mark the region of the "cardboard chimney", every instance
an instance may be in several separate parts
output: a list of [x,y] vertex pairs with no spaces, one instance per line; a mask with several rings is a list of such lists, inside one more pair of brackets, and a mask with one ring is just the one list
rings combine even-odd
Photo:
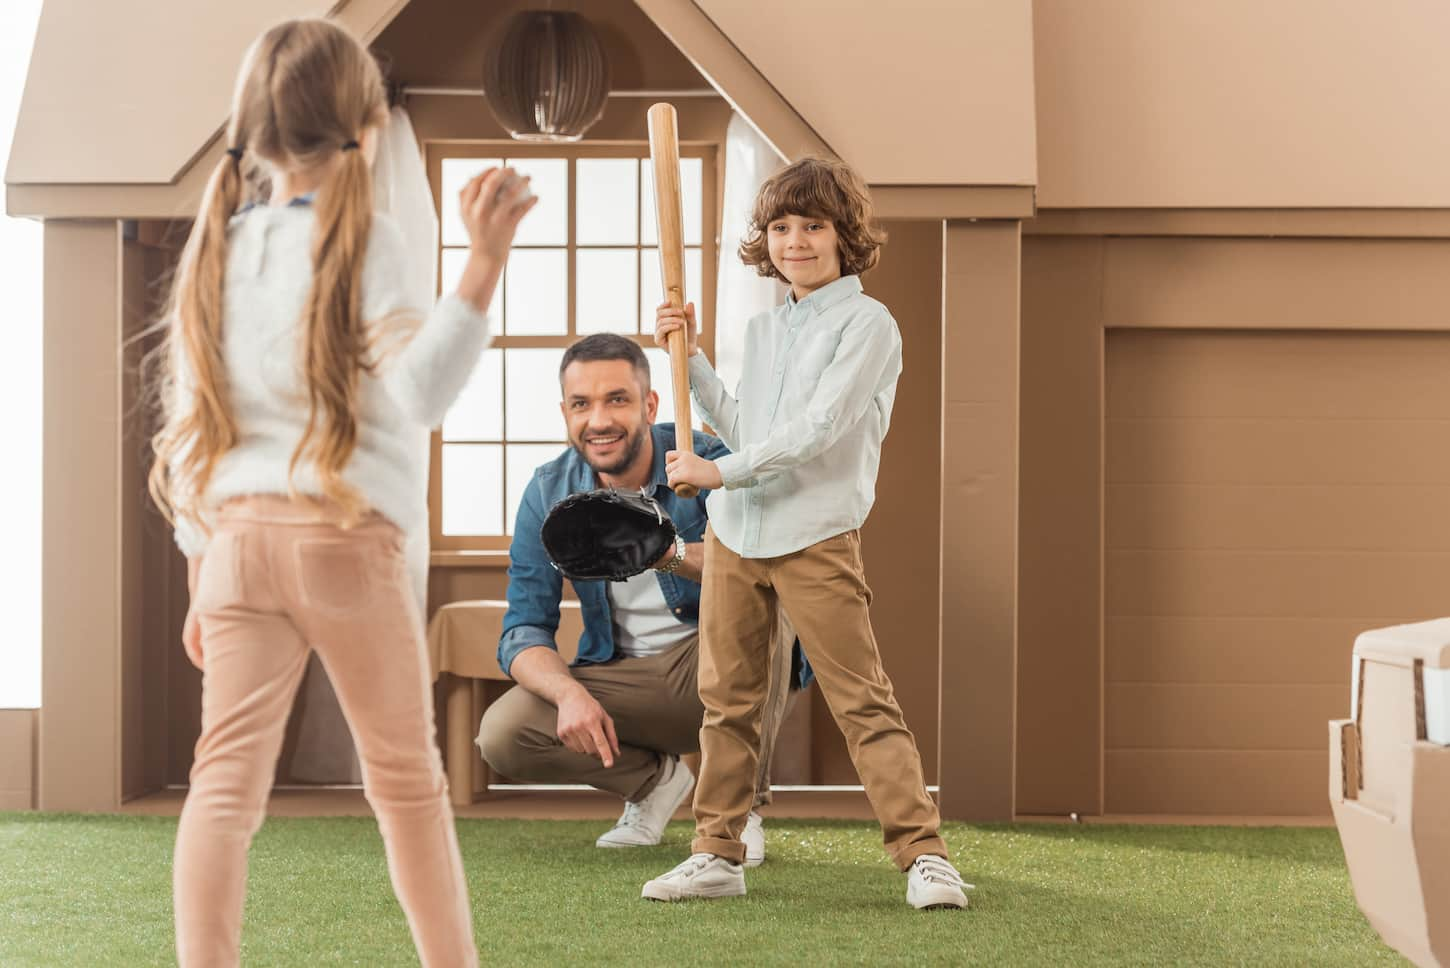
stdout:
[[1450,618],[1365,632],[1357,638],[1353,654],[1352,719],[1330,721],[1330,798],[1358,905],[1385,941],[1419,966],[1450,966]]

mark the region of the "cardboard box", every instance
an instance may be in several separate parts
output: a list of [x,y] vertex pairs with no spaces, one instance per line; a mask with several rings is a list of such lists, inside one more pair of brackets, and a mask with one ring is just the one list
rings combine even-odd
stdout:
[[1365,632],[1355,643],[1352,696],[1353,719],[1330,721],[1330,798],[1358,905],[1386,943],[1420,966],[1450,966],[1450,752],[1446,704],[1450,699],[1450,618]]

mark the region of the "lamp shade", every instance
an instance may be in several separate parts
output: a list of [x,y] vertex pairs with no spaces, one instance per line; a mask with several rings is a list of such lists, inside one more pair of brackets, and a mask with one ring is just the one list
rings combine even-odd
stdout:
[[484,88],[486,99],[495,118],[516,139],[525,141],[576,142],[602,115],[610,87],[609,66],[597,34],[588,20],[576,12],[531,10],[514,14],[502,30],[499,42],[484,67]]

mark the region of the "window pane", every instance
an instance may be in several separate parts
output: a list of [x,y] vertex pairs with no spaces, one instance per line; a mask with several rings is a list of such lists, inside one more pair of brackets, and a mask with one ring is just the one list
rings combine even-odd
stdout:
[[510,254],[505,282],[504,332],[510,335],[565,335],[567,331],[567,249],[513,249]]
[[442,453],[442,530],[445,535],[498,535],[502,533],[503,504],[502,447],[498,445],[445,444]]
[[502,373],[503,369],[502,350],[489,349],[484,352],[468,383],[449,411],[443,423],[442,432],[444,441],[471,440],[501,440],[503,435],[502,405],[503,395]]
[[441,177],[440,214],[441,240],[443,245],[468,245],[469,239],[459,214],[459,192],[472,177],[482,171],[502,164],[502,159],[446,158],[442,160]]
[[[641,332],[648,335],[653,333],[656,308],[664,299],[663,285],[661,279],[659,249],[646,249],[641,251],[641,305],[640,316]],[[702,277],[702,250],[698,248],[685,248],[685,301],[695,303],[697,323],[704,324],[704,314],[701,305],[702,295],[700,288]]]
[[565,434],[563,418],[559,406],[561,398],[558,377],[558,367],[564,350],[557,348],[523,349],[505,349],[507,419],[506,433],[508,440],[539,441],[557,440]]
[[[675,418],[674,393],[671,369],[668,354],[658,347],[650,347],[645,351],[650,364],[652,389],[659,395],[659,404],[656,417],[656,423],[674,422]],[[692,406],[692,424],[697,429],[701,429],[703,424]]]
[[520,224],[514,240],[516,245],[567,245],[567,160],[560,158],[514,158],[505,162],[521,174],[532,176],[531,189],[541,200]]
[[[440,296],[455,292],[468,257],[468,250],[464,248],[449,248],[442,251],[440,262]],[[498,331],[501,325],[500,315],[503,286],[501,282],[496,288],[488,310],[493,317],[494,332]]]
[[579,159],[576,164],[576,204],[577,208],[576,239],[577,244],[635,244],[637,237],[637,162],[633,159]]
[[638,308],[638,250],[581,249],[576,251],[576,327],[579,334],[602,332],[635,333]]
[[[513,534],[519,504],[524,490],[537,467],[558,457],[567,447],[566,443],[512,445],[507,446],[507,495],[506,522],[508,534]],[[563,425],[561,420],[559,426],[562,432]]]
[[[680,167],[684,245],[702,245],[702,194],[703,158],[680,158]],[[653,162],[649,159],[642,159],[641,163],[641,198],[642,202],[641,245],[657,245],[659,241],[653,184]]]

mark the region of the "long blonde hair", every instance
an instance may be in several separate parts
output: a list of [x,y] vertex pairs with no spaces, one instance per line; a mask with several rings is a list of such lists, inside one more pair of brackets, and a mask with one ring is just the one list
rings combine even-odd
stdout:
[[223,294],[229,220],[242,204],[248,180],[271,169],[307,170],[331,166],[315,202],[317,228],[312,245],[313,282],[303,310],[300,351],[309,401],[308,424],[289,464],[289,480],[303,460],[315,464],[324,497],[340,506],[345,524],[355,521],[366,506],[360,494],[340,478],[357,442],[360,373],[371,369],[361,304],[361,277],[373,215],[372,183],[368,163],[357,143],[365,131],[386,121],[387,96],[379,68],[365,47],[342,28],[322,19],[297,19],[272,27],[251,45],[239,75],[226,134],[228,150],[212,174],[177,267],[164,320],[167,340],[161,351],[161,427],[152,440],[155,459],[147,482],[154,500],[170,521],[182,516],[204,527],[199,506],[219,458],[238,443],[237,425],[230,404],[223,350]]

